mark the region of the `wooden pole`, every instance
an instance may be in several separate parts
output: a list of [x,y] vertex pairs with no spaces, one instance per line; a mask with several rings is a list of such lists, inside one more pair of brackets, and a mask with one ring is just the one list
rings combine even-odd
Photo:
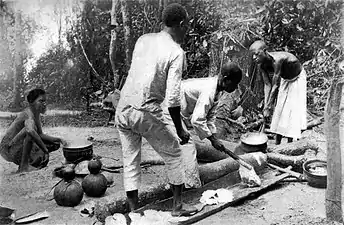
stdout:
[[333,82],[331,86],[329,95],[326,106],[325,117],[325,130],[327,138],[327,172],[328,174],[327,179],[326,200],[325,204],[326,210],[326,216],[328,220],[335,221],[341,223],[343,222],[342,209],[342,185],[343,165],[342,165],[344,153],[342,154],[344,146],[342,142],[344,141],[343,135],[344,133],[344,107],[343,88],[344,82],[343,78],[336,78]]

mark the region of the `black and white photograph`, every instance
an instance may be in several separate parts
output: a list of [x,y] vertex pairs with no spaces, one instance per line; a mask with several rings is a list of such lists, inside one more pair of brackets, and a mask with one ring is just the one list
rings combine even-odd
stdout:
[[344,225],[344,4],[343,0],[0,0],[0,225],[28,224],[35,225],[226,225]]

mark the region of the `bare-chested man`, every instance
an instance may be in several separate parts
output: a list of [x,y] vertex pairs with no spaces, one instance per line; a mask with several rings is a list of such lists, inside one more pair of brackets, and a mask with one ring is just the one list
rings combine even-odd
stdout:
[[29,103],[29,107],[19,114],[7,130],[0,144],[0,153],[3,158],[8,161],[19,165],[18,172],[26,172],[42,168],[48,164],[49,158],[49,153],[60,148],[60,143],[65,144],[65,142],[62,138],[48,136],[42,132],[42,128],[39,115],[45,113],[46,109],[46,94],[44,90],[40,89],[32,89],[27,96],[27,100]]
[[[265,118],[268,118],[272,112],[273,105],[277,97],[276,105],[273,114],[270,127],[270,131],[276,134],[276,144],[280,144],[283,136],[288,138],[288,142],[292,142],[293,138],[301,138],[301,130],[305,130],[307,126],[306,81],[306,73],[301,63],[293,54],[284,51],[268,52],[266,44],[262,41],[259,40],[254,42],[250,47],[254,59],[258,64],[263,76],[264,84],[264,95],[265,93],[264,109],[263,113]],[[270,79],[269,74],[273,74],[272,80]]]

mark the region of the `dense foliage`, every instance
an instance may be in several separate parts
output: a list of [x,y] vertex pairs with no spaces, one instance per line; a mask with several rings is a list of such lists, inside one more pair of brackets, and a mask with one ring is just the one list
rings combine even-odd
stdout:
[[[327,90],[334,76],[339,75],[336,64],[341,58],[342,52],[339,42],[341,32],[339,25],[341,1],[333,1],[326,5],[325,1],[310,0],[300,1],[293,0],[269,1],[257,0],[231,1],[221,0],[213,1],[209,0],[191,1],[182,1],[190,14],[190,29],[183,46],[187,53],[188,70],[183,78],[202,77],[216,74],[223,62],[229,59],[238,62],[247,75],[252,75],[252,68],[247,48],[255,39],[264,39],[272,50],[290,51],[298,57],[305,66],[308,76],[308,100],[309,106],[318,109],[324,106]],[[65,18],[68,23],[68,29],[64,32],[67,44],[54,45],[37,61],[36,65],[25,77],[25,82],[28,86],[40,84],[46,88],[53,98],[54,103],[64,104],[69,103],[74,107],[83,106],[92,98],[93,93],[112,83],[113,75],[109,58],[111,0],[95,1],[86,0],[74,5],[73,14]],[[161,27],[159,5],[159,0],[147,0],[143,1],[128,1],[131,17],[131,36],[129,49],[132,49],[138,37],[144,33],[159,31]],[[116,17],[119,24],[117,31],[120,44],[117,48],[116,66],[120,75],[125,78],[127,71],[125,64],[125,53],[124,34],[121,10],[118,6]],[[260,82],[252,82],[251,77],[245,77],[241,87],[241,98],[251,97],[248,102],[258,103],[261,96],[261,86],[256,85]],[[90,67],[90,62],[97,73]]]

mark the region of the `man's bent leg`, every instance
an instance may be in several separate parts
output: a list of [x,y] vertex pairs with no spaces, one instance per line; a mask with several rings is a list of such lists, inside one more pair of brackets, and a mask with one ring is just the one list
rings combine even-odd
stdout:
[[33,143],[32,138],[27,134],[24,139],[23,143],[23,147],[21,159],[20,164],[18,170],[18,172],[28,172],[34,170],[36,170],[37,169],[29,165],[29,157],[32,149]]
[[189,140],[193,143],[188,143],[184,145],[180,146],[182,150],[182,154],[183,164],[185,172],[185,188],[198,188],[202,186],[202,184],[200,178],[198,165],[197,158],[197,152],[196,147],[193,140],[191,139]]
[[160,156],[164,159],[166,167],[168,179],[173,193],[173,211],[172,215],[175,216],[190,215],[188,214],[198,211],[195,207],[186,210],[182,203],[182,188],[184,184],[185,176],[183,166],[181,150],[178,139],[173,132],[174,127],[167,125],[160,121],[156,120],[155,121],[151,121],[154,126],[152,126],[150,132],[145,133],[144,136],[152,147],[158,152]]
[[135,210],[139,207],[138,200],[138,190],[141,179],[141,169],[140,165],[141,157],[141,149],[142,137],[138,134],[130,130],[123,129],[118,126],[118,130],[122,146],[123,166],[123,178],[124,186],[127,196],[128,203],[131,211]]

